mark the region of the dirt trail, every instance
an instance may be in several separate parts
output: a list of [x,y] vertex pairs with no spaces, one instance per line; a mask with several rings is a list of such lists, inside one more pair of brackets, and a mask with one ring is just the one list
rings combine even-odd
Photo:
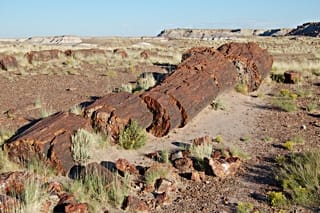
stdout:
[[178,149],[176,143],[188,143],[195,138],[207,135],[213,138],[219,135],[223,140],[223,145],[229,147],[244,145],[244,142],[240,141],[240,138],[253,138],[255,134],[256,120],[263,109],[251,106],[264,104],[262,99],[261,99],[243,95],[234,91],[231,91],[221,95],[217,99],[225,108],[225,110],[214,110],[210,105],[203,110],[183,128],[174,130],[164,137],[160,138],[156,138],[149,134],[149,139],[145,147],[136,151],[124,150],[114,147],[108,147],[113,150],[112,153],[106,156],[103,150],[95,153],[95,161],[114,161],[120,158],[125,158],[132,162],[145,164],[149,162],[144,158],[144,154],[158,150],[167,150]]

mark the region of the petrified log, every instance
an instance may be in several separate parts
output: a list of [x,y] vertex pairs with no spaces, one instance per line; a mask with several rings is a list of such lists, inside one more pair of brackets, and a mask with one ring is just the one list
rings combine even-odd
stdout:
[[57,172],[64,175],[68,173],[71,168],[75,163],[72,157],[71,148],[71,137],[78,129],[82,128],[90,130],[91,128],[90,123],[88,120],[74,114],[66,112],[60,112],[39,121],[29,128],[17,135],[5,145],[5,149],[11,159],[17,162],[30,162],[31,160],[38,159],[46,161],[55,168]]
[[64,51],[65,56],[70,57],[72,57],[71,56],[76,58],[79,57],[88,57],[93,56],[91,57],[98,56],[103,56],[105,55],[105,51],[101,49],[93,48],[91,49],[81,49],[73,50],[69,49]]
[[25,56],[30,64],[32,64],[33,61],[48,61],[53,59],[57,59],[59,58],[59,54],[63,52],[57,49],[50,49],[50,50],[32,51],[26,53]]
[[142,97],[147,105],[149,110],[153,112],[153,121],[151,125],[146,129],[150,132],[155,136],[160,137],[166,135],[169,131],[171,129],[181,126],[183,122],[182,115],[179,108],[176,100],[170,96],[164,93],[150,91],[143,93]]
[[16,58],[14,56],[8,55],[0,55],[0,69],[7,71],[8,69],[13,68],[17,68],[18,64]]
[[121,92],[119,93],[115,93],[109,94],[97,100],[92,104],[88,106],[85,110],[85,115],[92,118],[92,122],[94,127],[99,130],[109,135],[113,140],[117,141],[120,131],[123,128],[132,120],[136,120],[141,127],[146,128],[151,125],[152,121],[153,115],[149,110],[147,106],[138,94],[133,94],[126,92]]
[[204,108],[221,92],[235,85],[237,77],[237,74],[232,63],[228,60],[220,53],[216,51],[205,51],[203,52],[199,52],[186,59],[180,64],[175,72],[170,75],[159,85],[150,90],[151,92],[155,92],[167,94],[176,101],[181,113],[182,121],[180,127],[183,127],[188,121],[194,117]]
[[260,48],[257,44],[252,42],[246,43],[236,43],[233,42],[226,44],[219,47],[218,50],[229,59],[233,62],[239,74],[239,83],[243,83],[247,85],[249,91],[253,91],[257,89],[260,85],[262,81],[267,75],[271,69],[273,61],[272,56],[268,54],[267,50]]

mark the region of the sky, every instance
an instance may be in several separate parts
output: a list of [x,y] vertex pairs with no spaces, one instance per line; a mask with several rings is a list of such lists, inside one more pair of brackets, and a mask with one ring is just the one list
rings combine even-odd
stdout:
[[316,21],[320,21],[320,0],[0,0],[0,18],[1,22],[0,33],[0,38],[16,38],[38,36],[70,35],[85,36],[154,36],[160,33],[162,29],[183,28],[223,28],[227,29],[248,28],[261,28],[265,29],[286,28],[293,28],[306,22]]

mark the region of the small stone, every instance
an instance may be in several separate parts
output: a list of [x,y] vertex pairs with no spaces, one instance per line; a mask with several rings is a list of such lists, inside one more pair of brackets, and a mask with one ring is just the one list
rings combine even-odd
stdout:
[[214,175],[221,178],[225,178],[225,177],[234,175],[237,171],[240,166],[240,159],[235,157],[230,157],[226,159],[217,159],[209,158],[211,159],[205,158],[206,162],[207,161],[211,168]]
[[193,144],[195,145],[199,145],[211,143],[212,142],[212,138],[211,138],[208,136],[203,136],[205,137],[196,138],[193,140]]
[[174,167],[178,169],[180,173],[181,172],[184,173],[191,172],[193,168],[193,163],[191,159],[187,157],[183,157],[185,158],[176,159],[174,162]]
[[301,128],[301,129],[306,130],[307,129],[306,125],[302,125]]
[[127,173],[137,175],[139,174],[139,172],[135,165],[131,164],[128,160],[124,159],[118,159],[115,164],[116,168],[123,173]]
[[201,182],[200,176],[199,173],[200,172],[194,171],[191,173],[191,180],[195,181],[196,182]]
[[129,195],[125,200],[122,207],[123,210],[127,210],[127,209],[131,212],[149,212],[150,210],[146,202],[142,200],[141,200],[137,197]]
[[292,70],[288,70],[290,71],[286,71],[284,74],[284,79],[285,77],[284,83],[294,84],[299,82],[301,77],[301,76],[300,72]]
[[67,213],[85,213],[89,212],[88,205],[89,204],[83,203],[77,203],[73,204],[67,204],[64,208],[64,212]]
[[155,184],[155,193],[160,194],[171,191],[172,185],[173,187],[173,182],[165,178],[161,178],[157,180]]
[[171,200],[168,194],[164,192],[165,193],[159,194],[157,194],[156,199],[156,206],[163,205],[170,205],[172,201]]
[[183,154],[182,151],[177,151],[179,152],[172,153],[171,157],[171,161],[175,161],[177,159],[183,158]]

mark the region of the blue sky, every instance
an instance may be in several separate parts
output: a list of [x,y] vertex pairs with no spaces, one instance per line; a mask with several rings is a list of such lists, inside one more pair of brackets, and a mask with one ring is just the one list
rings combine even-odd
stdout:
[[63,35],[96,36],[152,36],[158,34],[162,29],[169,28],[271,28],[294,27],[300,24],[311,21],[320,21],[320,0],[157,0],[159,1],[151,0],[0,0],[0,16],[1,24],[0,37],[7,38],[38,36]]

